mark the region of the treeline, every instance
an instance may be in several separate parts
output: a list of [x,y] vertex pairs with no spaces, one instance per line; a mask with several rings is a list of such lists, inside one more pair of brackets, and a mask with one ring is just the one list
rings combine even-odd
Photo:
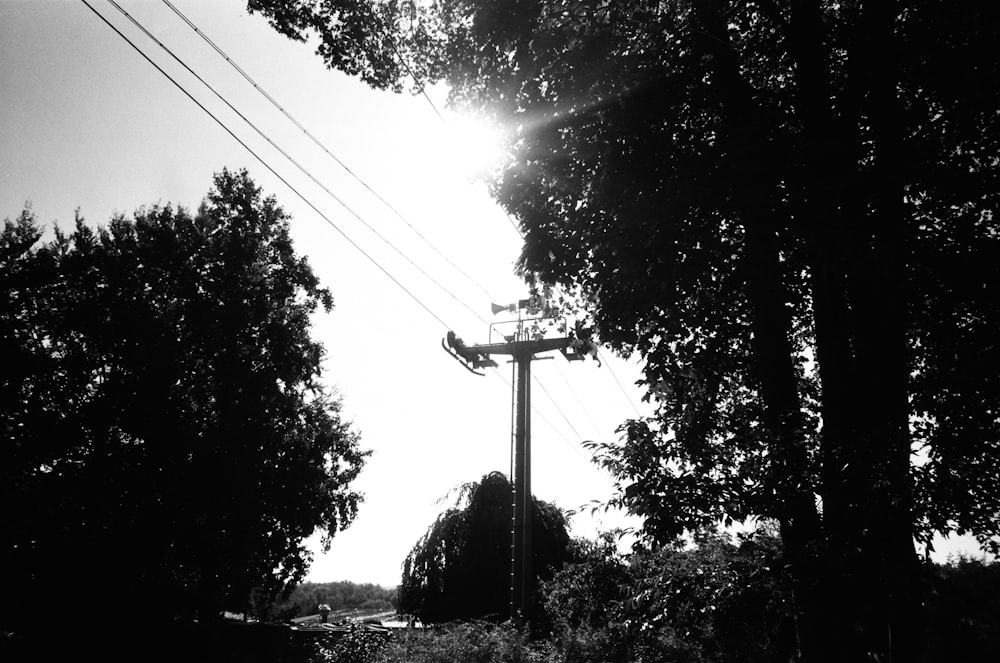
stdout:
[[[0,446],[0,502],[10,509],[4,523],[2,578],[7,595],[0,610],[3,630],[30,641],[55,597],[85,596],[87,608],[74,614],[74,623],[106,619],[171,622],[175,619],[215,620],[224,611],[258,613],[306,573],[309,556],[304,539],[316,529],[331,537],[353,521],[361,496],[350,488],[366,457],[356,432],[340,416],[340,402],[322,388],[322,345],[311,336],[312,315],[332,308],[332,297],[291,244],[289,216],[243,172],[221,172],[198,211],[156,205],[96,227],[78,217],[71,233],[56,229],[50,241],[29,208],[0,226]],[[120,596],[143,595],[142,610],[121,611]]]
[[[643,546],[623,555],[610,535],[599,541],[573,540],[569,549],[571,560],[539,587],[541,608],[527,629],[502,619],[462,618],[410,636],[376,643],[346,639],[330,645],[326,661],[360,663],[428,663],[440,661],[494,663],[528,659],[540,663],[603,663],[607,661],[642,661],[646,663],[766,663],[799,660],[797,622],[786,556],[778,536],[767,530],[735,539],[715,533],[700,533],[689,543],[678,542],[653,549]],[[921,566],[919,593],[926,607],[924,622],[924,661],[1000,661],[1000,563],[962,557],[942,565],[927,562]],[[474,611],[477,605],[458,606],[454,609]]]
[[287,599],[276,602],[272,607],[272,615],[281,621],[318,613],[317,606],[327,604],[333,612],[350,609],[367,610],[396,610],[396,587],[388,588],[369,583],[360,584],[348,581],[321,583],[306,582],[296,586]]
[[[778,537],[766,531],[734,541],[718,534],[699,534],[693,546],[673,545],[621,555],[609,539],[596,544],[577,541],[576,561],[563,567],[543,589],[546,618],[552,627],[546,644],[558,653],[557,661],[647,660],[741,662],[795,660],[799,645],[791,579],[788,572],[787,557]],[[921,568],[919,592],[926,611],[922,626],[928,660],[997,660],[1000,655],[1000,563],[962,557],[944,565],[926,563]]]

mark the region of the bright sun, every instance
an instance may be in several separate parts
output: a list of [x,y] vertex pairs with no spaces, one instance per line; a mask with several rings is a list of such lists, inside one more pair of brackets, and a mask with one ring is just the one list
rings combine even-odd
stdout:
[[448,139],[440,157],[447,167],[465,177],[476,178],[486,175],[501,162],[504,150],[501,132],[486,121],[466,116],[457,116],[449,120],[447,132]]

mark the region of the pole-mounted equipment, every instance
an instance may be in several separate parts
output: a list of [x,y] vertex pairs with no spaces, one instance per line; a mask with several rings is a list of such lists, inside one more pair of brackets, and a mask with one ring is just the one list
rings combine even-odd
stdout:
[[536,324],[545,319],[541,316],[525,317],[523,312],[538,308],[533,300],[521,300],[516,304],[505,305],[491,304],[494,315],[506,311],[518,314],[517,320],[490,324],[490,338],[494,338],[495,326],[516,325],[514,333],[507,335],[500,334],[503,342],[469,345],[450,330],[442,341],[442,347],[473,374],[484,375],[479,369],[499,366],[492,356],[507,355],[511,357],[515,370],[512,399],[514,403],[514,435],[512,471],[513,503],[509,618],[527,618],[535,588],[532,558],[531,524],[533,519],[531,495],[530,462],[530,367],[535,355],[558,350],[570,361],[582,360],[589,356],[596,356],[596,346],[591,340],[572,336],[553,338],[540,338],[526,329],[526,323]]

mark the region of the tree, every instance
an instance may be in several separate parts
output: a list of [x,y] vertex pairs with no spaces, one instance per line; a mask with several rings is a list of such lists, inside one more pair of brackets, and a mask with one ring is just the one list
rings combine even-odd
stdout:
[[932,588],[928,619],[930,660],[943,660],[949,657],[964,660],[991,660],[1000,655],[1000,562],[987,563],[983,560],[960,558],[943,565],[930,565],[928,569],[929,581]]
[[248,610],[251,593],[269,596],[302,578],[310,560],[303,540],[319,528],[328,540],[354,519],[361,496],[350,488],[368,453],[339,413],[339,402],[319,383],[322,346],[310,337],[310,316],[333,305],[330,293],[319,284],[306,260],[293,251],[287,216],[272,197],[264,197],[245,172],[222,172],[195,215],[182,208],[154,206],[95,230],[78,217],[73,232],[46,242],[29,209],[5,224],[0,242],[0,329],[6,344],[0,399],[5,505],[16,505],[5,531],[5,580],[16,599],[5,602],[11,611],[37,622],[39,612],[60,601],[92,608],[79,617],[103,618],[113,609],[117,618],[198,615],[205,621],[225,610]]
[[[467,484],[461,488],[457,505],[444,511],[415,545],[404,562],[402,579],[399,588],[399,609],[401,613],[414,615],[426,623],[439,623],[458,619],[505,618],[509,613],[511,560],[512,487],[508,479],[497,471],[484,476],[480,482]],[[533,569],[537,578],[545,580],[568,559],[569,539],[564,515],[556,506],[532,498]],[[541,616],[536,608],[534,617]]]
[[997,7],[983,2],[956,12],[950,2],[679,0],[675,2],[494,1],[274,3],[250,2],[290,37],[316,31],[322,56],[332,68],[351,64],[371,84],[398,88],[400,62],[408,63],[419,84],[443,78],[452,86],[454,99],[510,127],[510,160],[492,181],[494,195],[520,223],[526,239],[519,267],[527,279],[576,292],[605,344],[644,357],[644,383],[659,407],[655,418],[623,425],[624,442],[599,447],[603,460],[624,482],[619,501],[646,518],[646,531],[653,540],[754,515],[778,520],[795,585],[800,646],[805,660],[916,659],[920,656],[920,600],[914,537],[928,544],[934,531],[972,531],[985,546],[1000,535],[997,354],[995,348],[997,269],[997,135]]
[[584,543],[571,563],[566,564],[545,587],[546,609],[555,624],[555,645],[565,661],[769,661],[790,660],[795,643],[792,625],[791,593],[780,544],[774,535],[764,530],[742,538],[737,546],[728,537],[714,533],[697,533],[691,545],[673,544],[654,550],[640,547],[627,556],[620,555],[615,541],[608,536],[599,543]]

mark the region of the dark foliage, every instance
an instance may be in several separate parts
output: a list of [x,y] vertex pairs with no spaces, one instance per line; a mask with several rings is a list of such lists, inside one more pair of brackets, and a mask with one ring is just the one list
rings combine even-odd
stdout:
[[584,544],[582,556],[559,572],[546,586],[546,608],[555,624],[554,643],[566,661],[674,661],[761,662],[789,660],[795,648],[795,639],[790,584],[777,537],[760,532],[735,544],[721,535],[699,535],[692,547],[666,546],[654,551],[643,548],[623,558],[610,538],[598,545]]
[[[505,475],[496,472],[483,476],[482,482],[468,484],[461,489],[460,501],[466,501],[442,513],[405,559],[399,592],[399,609],[402,613],[414,615],[426,623],[437,623],[460,619],[505,619],[509,612],[511,560],[512,487]],[[564,514],[555,506],[532,498],[533,567],[536,577],[546,581],[567,560],[569,540]]]
[[259,607],[304,575],[309,559],[303,541],[318,527],[330,537],[354,519],[360,498],[349,486],[365,463],[357,436],[339,416],[339,405],[318,383],[323,348],[309,336],[311,314],[333,306],[329,292],[321,287],[306,261],[293,252],[286,214],[243,173],[222,172],[195,216],[180,208],[154,206],[95,230],[78,218],[73,232],[45,243],[30,211],[4,224],[0,245],[0,333],[5,343],[0,395],[3,502],[6,510],[4,541],[5,624],[40,623],[59,606],[72,609],[75,620],[129,620],[197,615],[208,621],[224,610],[248,611],[252,594]]
[[[494,195],[519,220],[526,239],[519,266],[527,278],[575,293],[606,344],[643,355],[645,385],[658,406],[655,418],[623,425],[623,441],[598,447],[603,460],[624,482],[618,502],[646,518],[646,534],[660,541],[719,522],[762,516],[778,521],[794,579],[802,653],[807,660],[919,659],[922,634],[914,537],[926,542],[934,531],[972,531],[984,545],[995,547],[1000,528],[997,318],[997,194],[1000,7],[997,3],[891,2],[677,0],[672,2],[442,0],[436,3],[272,2],[252,2],[286,32],[316,31],[330,67],[350,61],[372,85],[399,86],[399,66],[379,67],[386,54],[412,63],[419,79],[446,79],[458,100],[504,125],[510,133],[510,160],[493,181]],[[370,39],[339,41],[344,30]]]
[[972,559],[959,559],[944,565],[934,565],[930,570],[927,627],[929,634],[927,660],[932,661],[984,661],[1000,659],[1000,562],[987,563]]

